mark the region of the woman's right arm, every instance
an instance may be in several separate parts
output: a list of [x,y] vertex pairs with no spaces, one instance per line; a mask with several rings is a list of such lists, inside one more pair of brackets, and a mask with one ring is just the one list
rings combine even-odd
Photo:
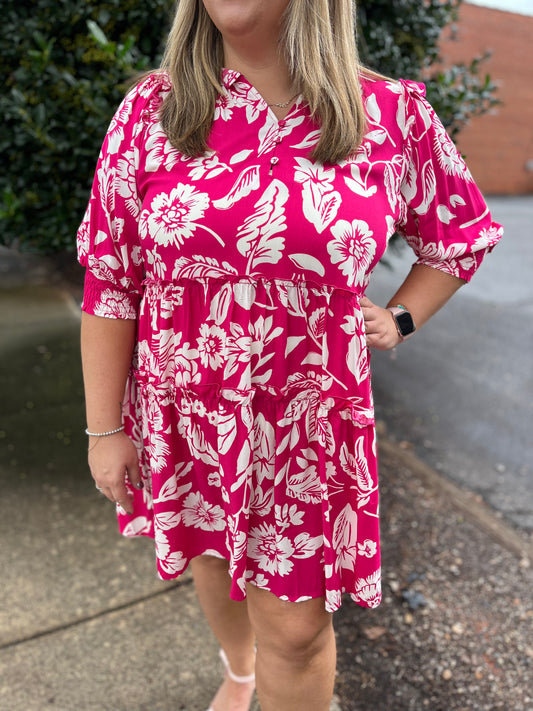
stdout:
[[[82,313],[81,347],[88,431],[97,433],[106,432],[120,427],[122,422],[122,404],[136,337],[136,319],[106,318]],[[101,437],[89,437],[89,465],[96,484],[111,501],[119,503],[126,512],[132,513],[132,505],[125,481],[126,475],[135,488],[142,488],[136,449],[129,437],[122,431],[112,435]]]

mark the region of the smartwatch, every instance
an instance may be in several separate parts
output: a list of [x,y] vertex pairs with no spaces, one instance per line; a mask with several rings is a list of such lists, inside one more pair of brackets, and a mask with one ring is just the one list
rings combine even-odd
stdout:
[[416,330],[416,327],[413,319],[409,311],[403,305],[397,304],[399,305],[388,307],[395,322],[397,331],[403,341],[410,337]]

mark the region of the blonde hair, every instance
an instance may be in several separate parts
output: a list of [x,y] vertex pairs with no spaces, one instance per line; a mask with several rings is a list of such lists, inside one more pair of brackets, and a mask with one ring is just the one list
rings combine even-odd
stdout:
[[[284,53],[295,88],[309,104],[311,114],[321,126],[321,138],[311,154],[313,160],[323,163],[335,163],[349,156],[361,143],[365,128],[365,117],[359,81],[360,67],[355,40],[355,5],[353,0],[290,0],[284,18],[279,50]],[[162,125],[171,143],[185,155],[196,156],[206,152],[217,98],[224,90],[220,83],[223,64],[223,45],[220,33],[211,20],[201,0],[178,0],[177,10],[161,66],[170,76],[172,87],[163,104],[161,112]]]

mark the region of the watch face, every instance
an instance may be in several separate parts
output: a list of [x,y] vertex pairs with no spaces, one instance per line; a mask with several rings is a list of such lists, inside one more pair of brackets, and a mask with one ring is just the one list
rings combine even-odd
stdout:
[[403,337],[407,336],[415,331],[415,326],[412,318],[410,313],[404,310],[403,312],[395,316],[396,322],[398,326],[400,332]]

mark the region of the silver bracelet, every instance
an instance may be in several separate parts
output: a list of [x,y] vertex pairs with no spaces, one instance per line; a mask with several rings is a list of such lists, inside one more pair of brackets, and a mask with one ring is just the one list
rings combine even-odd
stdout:
[[90,432],[87,427],[87,429],[85,429],[85,433],[90,436],[97,437],[103,437],[115,434],[124,430],[124,425],[112,430],[100,433],[96,433]]

